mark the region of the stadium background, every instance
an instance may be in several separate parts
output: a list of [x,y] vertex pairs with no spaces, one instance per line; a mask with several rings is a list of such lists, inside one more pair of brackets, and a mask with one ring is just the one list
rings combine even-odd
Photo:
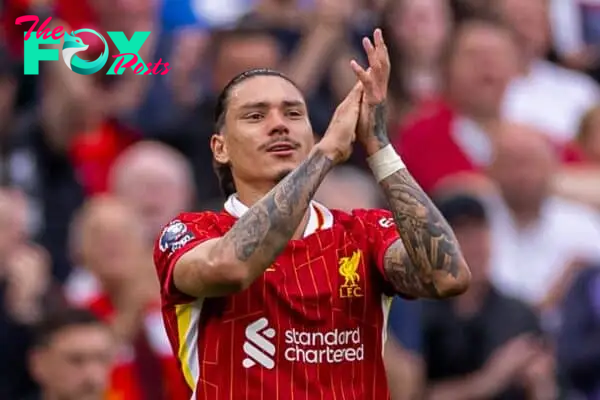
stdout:
[[[466,398],[462,391],[483,377],[497,385],[485,396],[511,399],[600,398],[600,89],[600,0],[584,0],[2,0],[0,11],[3,24],[0,36],[0,283],[0,399],[28,398],[38,390],[28,373],[27,355],[31,327],[48,313],[67,304],[88,308],[111,324],[123,316],[130,317],[129,342],[120,347],[107,398],[164,399],[172,382],[174,361],[162,330],[150,246],[160,227],[182,209],[216,209],[223,204],[208,148],[215,95],[234,74],[254,66],[284,69],[307,94],[315,133],[322,134],[335,107],[354,80],[346,61],[361,52],[360,37],[382,25],[392,56],[389,123],[391,139],[417,180],[433,197],[448,199],[455,221],[480,221],[477,204],[485,206],[491,244],[460,224],[459,241],[472,257],[474,287],[458,301],[442,303],[396,300],[390,318],[390,341],[386,356],[394,398]],[[68,71],[62,62],[43,63],[40,76],[23,76],[22,34],[29,26],[15,27],[14,18],[28,14],[54,17],[54,22],[76,29],[91,28],[100,31],[153,31],[140,53],[146,62],[169,61],[170,73],[156,76],[81,76]],[[350,161],[327,179],[317,197],[328,206],[346,208],[381,206],[380,194],[369,175],[359,148]]]

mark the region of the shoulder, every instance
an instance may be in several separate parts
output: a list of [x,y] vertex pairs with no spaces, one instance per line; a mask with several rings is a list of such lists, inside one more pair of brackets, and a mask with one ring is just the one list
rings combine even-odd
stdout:
[[163,254],[170,255],[179,250],[186,248],[188,244],[201,242],[205,240],[223,235],[230,227],[234,221],[233,217],[223,212],[205,211],[201,212],[187,212],[181,213],[174,218],[162,228],[155,242],[155,257],[159,257]]
[[593,208],[584,204],[559,197],[553,197],[548,200],[548,215],[554,217],[559,226],[563,223],[574,224],[580,228],[588,227],[593,230],[597,230],[600,229],[600,214]]
[[161,236],[168,234],[179,234],[185,231],[200,232],[207,230],[226,230],[233,222],[234,218],[225,212],[205,211],[200,212],[184,212],[179,214],[165,225],[160,232]]
[[221,212],[209,211],[204,211],[200,212],[184,212],[179,214],[169,222],[166,226],[179,222],[189,225],[202,226],[208,226],[213,224],[217,224],[221,218]]
[[563,83],[568,82],[568,84],[560,87],[569,91],[570,95],[583,97],[587,99],[592,98],[597,99],[599,93],[597,84],[591,77],[583,73],[565,68],[555,64],[545,61],[540,63],[536,66],[536,70],[540,73],[545,74],[548,79],[554,80],[558,85],[559,81]]
[[394,222],[392,213],[388,210],[382,209],[355,209],[348,213],[338,210],[331,210],[334,217],[334,221],[349,228],[358,229],[362,228],[366,229],[373,226],[378,226],[381,228],[390,228],[394,227]]

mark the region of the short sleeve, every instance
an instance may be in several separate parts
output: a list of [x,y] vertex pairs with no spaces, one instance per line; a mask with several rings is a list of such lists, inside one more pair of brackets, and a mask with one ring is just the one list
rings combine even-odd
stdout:
[[168,302],[182,303],[190,301],[194,299],[178,290],[175,286],[173,280],[173,271],[176,263],[184,254],[193,248],[207,240],[221,236],[216,222],[217,220],[215,214],[206,212],[208,213],[203,213],[181,214],[164,227],[155,243],[154,250],[154,262],[161,287],[162,298]]
[[387,284],[389,282],[386,277],[384,269],[384,261],[385,253],[391,244],[395,242],[400,238],[391,212],[386,210],[378,209],[370,210],[353,210],[354,217],[358,219],[362,232],[366,238],[366,242],[369,248],[368,250],[379,273]]

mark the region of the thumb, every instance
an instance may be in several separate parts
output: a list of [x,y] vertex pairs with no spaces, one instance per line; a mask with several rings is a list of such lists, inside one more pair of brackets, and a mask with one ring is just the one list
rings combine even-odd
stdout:
[[345,106],[353,105],[359,103],[362,96],[363,90],[363,86],[361,82],[357,82],[347,95],[343,101],[342,104]]
[[358,81],[355,85],[350,92],[348,96],[349,101],[353,103],[360,103],[360,101],[363,95],[364,89],[362,82]]

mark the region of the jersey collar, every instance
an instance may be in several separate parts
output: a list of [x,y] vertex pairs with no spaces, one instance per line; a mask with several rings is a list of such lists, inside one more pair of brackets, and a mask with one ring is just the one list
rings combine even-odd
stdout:
[[[310,202],[309,213],[309,218],[303,237],[306,237],[318,231],[331,228],[333,224],[333,215],[329,209],[323,205],[313,200]],[[237,194],[234,194],[229,196],[224,205],[225,211],[236,218],[240,218],[249,208],[238,199]]]

